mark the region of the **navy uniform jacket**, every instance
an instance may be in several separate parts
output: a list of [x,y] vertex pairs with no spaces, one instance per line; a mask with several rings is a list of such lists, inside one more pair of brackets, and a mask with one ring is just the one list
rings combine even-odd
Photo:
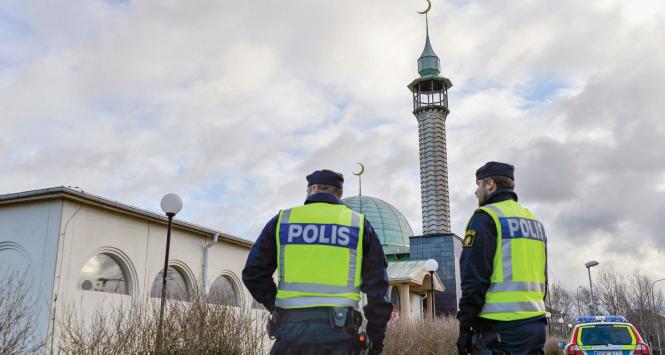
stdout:
[[[364,313],[367,320],[367,332],[370,339],[378,345],[383,343],[387,323],[390,318],[393,307],[388,296],[387,262],[380,242],[368,220],[365,218],[363,241],[363,253],[361,274],[362,282],[360,288],[367,296],[367,304],[364,308]],[[242,276],[244,283],[254,298],[269,310],[274,308],[277,288],[273,280],[273,275],[277,267],[276,230],[279,214],[267,223],[250,252]],[[324,193],[318,193],[308,197],[304,204],[322,202],[334,204],[343,204],[335,195]]]
[[[459,311],[457,317],[462,328],[474,327],[475,329],[479,327],[492,329],[507,328],[545,317],[540,316],[524,320],[502,322],[479,318],[478,316],[485,302],[485,295],[490,285],[490,278],[493,271],[493,264],[497,243],[497,233],[495,224],[491,216],[478,208],[471,218],[467,230],[474,230],[476,234],[472,246],[464,246],[460,259],[461,295],[459,302]],[[500,202],[510,199],[517,201],[517,194],[511,189],[499,189],[490,195],[488,199],[483,205]]]

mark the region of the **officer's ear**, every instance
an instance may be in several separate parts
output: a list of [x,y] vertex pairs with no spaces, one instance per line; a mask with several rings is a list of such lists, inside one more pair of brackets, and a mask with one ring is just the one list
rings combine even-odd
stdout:
[[483,179],[484,187],[486,191],[490,193],[494,192],[497,188],[497,186],[496,182],[493,177],[490,177]]
[[314,184],[309,186],[308,185],[307,191],[307,195],[309,196],[314,194],[320,192],[320,185]]

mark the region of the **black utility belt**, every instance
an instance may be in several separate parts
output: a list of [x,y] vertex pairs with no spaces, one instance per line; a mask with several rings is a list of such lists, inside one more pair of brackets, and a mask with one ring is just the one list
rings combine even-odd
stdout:
[[356,332],[362,324],[362,314],[353,308],[345,307],[313,307],[311,308],[287,309],[276,308],[272,316],[277,323],[294,322],[306,322],[329,323],[334,328],[341,329],[345,328],[350,331]]

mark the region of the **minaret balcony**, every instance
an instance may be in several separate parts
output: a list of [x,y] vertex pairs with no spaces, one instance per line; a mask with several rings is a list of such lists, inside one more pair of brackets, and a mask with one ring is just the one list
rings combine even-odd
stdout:
[[411,91],[413,95],[413,113],[416,114],[419,112],[430,109],[438,109],[446,111],[446,115],[448,112],[448,100],[447,91],[452,85],[449,79],[438,76],[426,76],[415,79],[408,87]]

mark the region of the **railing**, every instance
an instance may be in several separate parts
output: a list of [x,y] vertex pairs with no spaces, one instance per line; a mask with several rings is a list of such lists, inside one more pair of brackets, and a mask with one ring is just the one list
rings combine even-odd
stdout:
[[448,101],[447,90],[441,81],[434,80],[429,80],[418,83],[413,93],[413,107],[414,113],[427,109],[438,108],[443,108],[448,111]]

